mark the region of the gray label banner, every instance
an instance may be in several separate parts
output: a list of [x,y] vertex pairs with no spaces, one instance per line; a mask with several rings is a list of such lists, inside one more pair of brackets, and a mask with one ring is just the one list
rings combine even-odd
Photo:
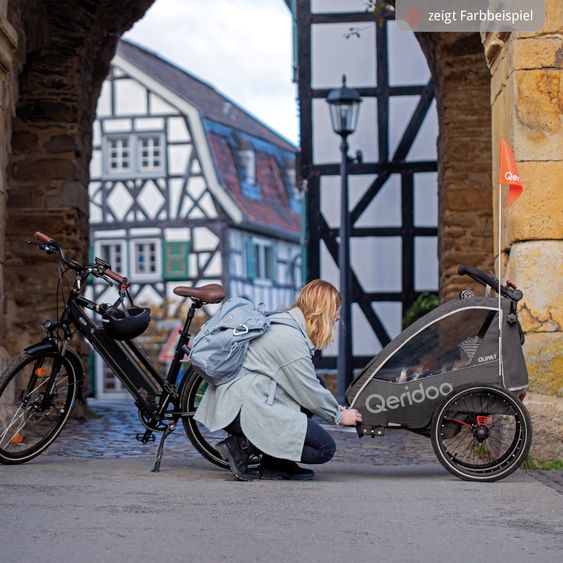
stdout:
[[434,31],[438,32],[473,31],[481,32],[496,31],[538,31],[543,27],[545,20],[545,0],[396,0],[396,18],[399,29],[413,31]]

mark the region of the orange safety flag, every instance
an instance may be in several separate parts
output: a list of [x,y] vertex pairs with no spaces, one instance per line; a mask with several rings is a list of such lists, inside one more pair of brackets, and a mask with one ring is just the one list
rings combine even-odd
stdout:
[[509,186],[508,205],[509,206],[521,195],[523,188],[516,164],[515,158],[509,144],[505,141],[501,139],[500,156],[500,174],[499,183],[504,184]]

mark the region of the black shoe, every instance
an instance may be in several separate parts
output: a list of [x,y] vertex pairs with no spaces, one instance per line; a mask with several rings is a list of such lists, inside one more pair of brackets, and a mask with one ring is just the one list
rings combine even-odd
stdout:
[[226,439],[216,444],[216,448],[224,459],[229,462],[229,468],[232,474],[238,479],[242,481],[251,481],[259,478],[259,470],[261,459],[260,452],[250,444],[247,439],[239,436],[231,435]]
[[265,463],[263,463],[260,469],[260,478],[266,480],[289,480],[306,481],[314,479],[315,475],[314,471],[300,467],[296,462],[285,460],[279,460],[267,459]]

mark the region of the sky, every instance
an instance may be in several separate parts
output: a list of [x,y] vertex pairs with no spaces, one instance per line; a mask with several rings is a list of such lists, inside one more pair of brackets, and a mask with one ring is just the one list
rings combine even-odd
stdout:
[[291,16],[284,0],[157,0],[144,16],[124,37],[154,51],[165,58],[207,82],[293,143],[298,144],[298,123],[296,97],[296,86],[292,82],[292,41]]

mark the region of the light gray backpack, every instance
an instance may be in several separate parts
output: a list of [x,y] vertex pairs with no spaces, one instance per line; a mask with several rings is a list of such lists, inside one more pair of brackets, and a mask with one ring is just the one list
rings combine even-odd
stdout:
[[[193,340],[190,358],[193,367],[207,382],[215,386],[227,383],[242,375],[242,368],[247,350],[251,341],[260,336],[270,329],[270,319],[265,315],[262,304],[257,307],[251,302],[244,298],[231,298],[223,303],[219,312],[206,322]],[[272,322],[300,328],[297,322],[291,319],[280,319],[276,317]]]

